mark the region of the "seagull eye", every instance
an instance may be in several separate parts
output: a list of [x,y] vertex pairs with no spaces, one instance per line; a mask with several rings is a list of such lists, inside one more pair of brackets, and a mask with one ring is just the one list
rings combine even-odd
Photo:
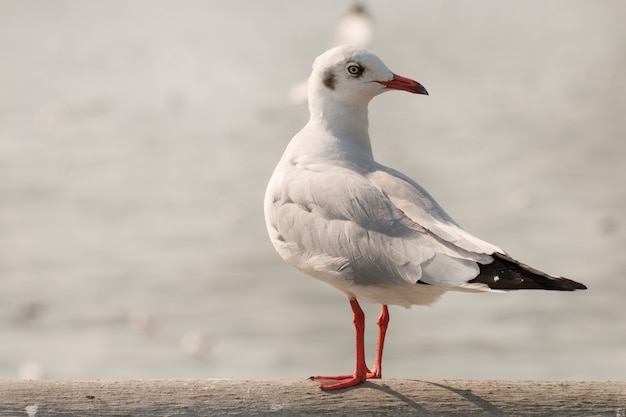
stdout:
[[352,63],[347,66],[346,69],[349,74],[356,77],[360,76],[363,72],[365,70],[360,65]]

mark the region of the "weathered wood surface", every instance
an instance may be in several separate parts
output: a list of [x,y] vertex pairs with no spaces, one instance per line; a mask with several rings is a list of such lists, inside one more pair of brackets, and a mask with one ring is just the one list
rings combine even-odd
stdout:
[[626,382],[458,381],[380,380],[349,389],[331,392],[322,392],[316,383],[305,379],[255,380],[196,379],[190,380],[54,381],[0,381],[0,416],[29,416],[33,417],[62,416],[272,416],[527,416],[599,416],[626,417]]

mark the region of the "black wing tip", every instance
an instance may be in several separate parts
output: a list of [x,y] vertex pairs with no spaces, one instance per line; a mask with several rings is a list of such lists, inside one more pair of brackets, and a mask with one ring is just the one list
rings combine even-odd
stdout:
[[576,281],[571,280],[567,278],[561,277],[559,277],[554,280],[557,282],[562,286],[562,290],[568,291],[581,290],[588,290],[587,286],[583,284]]
[[562,277],[552,276],[520,262],[506,255],[499,253],[492,254],[494,260],[491,264],[480,265],[480,274],[469,283],[476,282],[485,284],[492,289],[501,290],[513,290],[532,289],[565,291],[586,290],[587,288],[584,284]]

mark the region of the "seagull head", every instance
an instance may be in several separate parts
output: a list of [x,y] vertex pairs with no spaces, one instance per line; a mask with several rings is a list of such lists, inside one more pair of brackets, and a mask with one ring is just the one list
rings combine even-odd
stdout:
[[359,46],[343,45],[326,51],[315,59],[309,85],[309,98],[314,101],[320,98],[329,98],[345,104],[359,107],[364,106],[375,96],[389,90],[400,90],[418,94],[428,94],[427,90],[419,83],[411,79],[394,74],[382,61],[378,56]]

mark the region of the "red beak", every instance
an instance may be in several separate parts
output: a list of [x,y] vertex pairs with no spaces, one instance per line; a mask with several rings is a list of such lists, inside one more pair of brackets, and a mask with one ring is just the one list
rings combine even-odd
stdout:
[[393,78],[388,81],[377,81],[383,85],[387,88],[406,91],[417,94],[421,94],[428,95],[427,90],[419,83],[411,79],[394,74]]

